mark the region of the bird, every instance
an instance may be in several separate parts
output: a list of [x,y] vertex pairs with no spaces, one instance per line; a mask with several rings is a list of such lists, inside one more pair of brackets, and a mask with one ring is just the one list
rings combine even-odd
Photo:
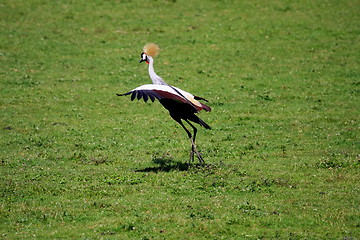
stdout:
[[[142,85],[128,92],[121,94],[116,94],[119,96],[124,96],[131,95],[131,101],[133,101],[136,97],[139,101],[142,97],[146,103],[149,99],[153,102],[157,99],[162,104],[164,108],[168,110],[170,115],[186,132],[191,142],[190,163],[194,161],[194,153],[202,166],[205,162],[200,153],[197,149],[195,141],[196,139],[197,129],[193,123],[197,123],[198,124],[206,129],[210,129],[212,128],[195,114],[203,110],[208,112],[212,111],[210,107],[198,101],[199,100],[208,101],[204,98],[193,95],[190,93],[168,84],[159,76],[154,72],[154,58],[159,54],[160,50],[159,46],[154,43],[148,43],[143,47],[143,51],[140,56],[141,58],[139,63],[146,62],[148,65],[148,70],[151,81],[152,79],[152,84],[148,84]],[[193,134],[188,130],[183,122],[184,120],[193,130]]]

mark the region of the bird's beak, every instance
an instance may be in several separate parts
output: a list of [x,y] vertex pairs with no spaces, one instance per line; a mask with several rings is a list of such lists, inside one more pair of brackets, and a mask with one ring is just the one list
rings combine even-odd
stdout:
[[146,60],[141,59],[139,62],[140,63],[145,61],[148,65],[149,63],[149,62],[146,58]]

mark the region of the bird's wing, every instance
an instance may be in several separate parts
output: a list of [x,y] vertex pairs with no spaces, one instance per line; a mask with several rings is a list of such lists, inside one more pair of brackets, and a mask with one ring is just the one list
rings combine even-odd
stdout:
[[171,87],[174,88],[184,97],[189,101],[190,101],[193,106],[197,109],[200,110],[204,109],[205,111],[210,112],[211,110],[212,109],[208,106],[196,100],[203,100],[207,102],[209,101],[205,99],[204,98],[192,95],[192,94],[175,87]]
[[155,99],[161,100],[159,99],[167,98],[177,100],[186,103],[186,100],[181,96],[174,91],[171,87],[164,85],[146,84],[132,90],[124,94],[116,94],[119,96],[131,95],[131,100],[133,101],[136,97],[139,101],[142,97],[146,103],[147,102],[149,98],[150,98],[153,103]]
[[148,84],[138,87],[124,94],[117,94],[118,96],[131,95],[132,102],[136,97],[139,101],[142,97],[146,103],[149,98],[154,102],[155,98],[159,100],[165,98],[189,104],[193,106],[198,112],[203,109],[210,112],[210,108],[196,100],[194,96],[191,94],[178,88],[166,85]]

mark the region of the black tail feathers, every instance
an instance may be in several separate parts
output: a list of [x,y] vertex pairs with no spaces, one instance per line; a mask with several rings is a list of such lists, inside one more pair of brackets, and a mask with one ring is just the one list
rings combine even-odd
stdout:
[[209,125],[199,118],[198,117],[198,122],[199,124],[207,129],[211,129],[211,127]]

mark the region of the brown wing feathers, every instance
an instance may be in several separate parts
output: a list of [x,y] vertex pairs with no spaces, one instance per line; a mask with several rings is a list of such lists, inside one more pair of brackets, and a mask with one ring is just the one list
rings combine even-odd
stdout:
[[146,103],[149,97],[153,103],[156,97],[156,99],[159,99],[166,98],[179,100],[183,102],[187,102],[184,99],[176,95],[165,91],[155,90],[135,90],[122,94],[116,94],[119,96],[124,96],[132,94],[131,95],[131,101],[133,101],[136,97],[139,101],[142,97]]
[[[131,95],[131,101],[133,101],[136,97],[139,101],[142,97],[144,100],[144,102],[147,102],[149,98],[153,102],[157,99],[159,100],[165,98],[176,100],[184,103],[188,103],[185,99],[180,96],[177,95],[166,91],[156,90],[133,90],[124,94],[116,94],[119,96],[124,96],[132,94]],[[206,111],[211,111],[211,108],[206,105],[201,103],[201,107]],[[206,99],[196,96],[193,97],[197,100],[202,100],[207,101]]]

